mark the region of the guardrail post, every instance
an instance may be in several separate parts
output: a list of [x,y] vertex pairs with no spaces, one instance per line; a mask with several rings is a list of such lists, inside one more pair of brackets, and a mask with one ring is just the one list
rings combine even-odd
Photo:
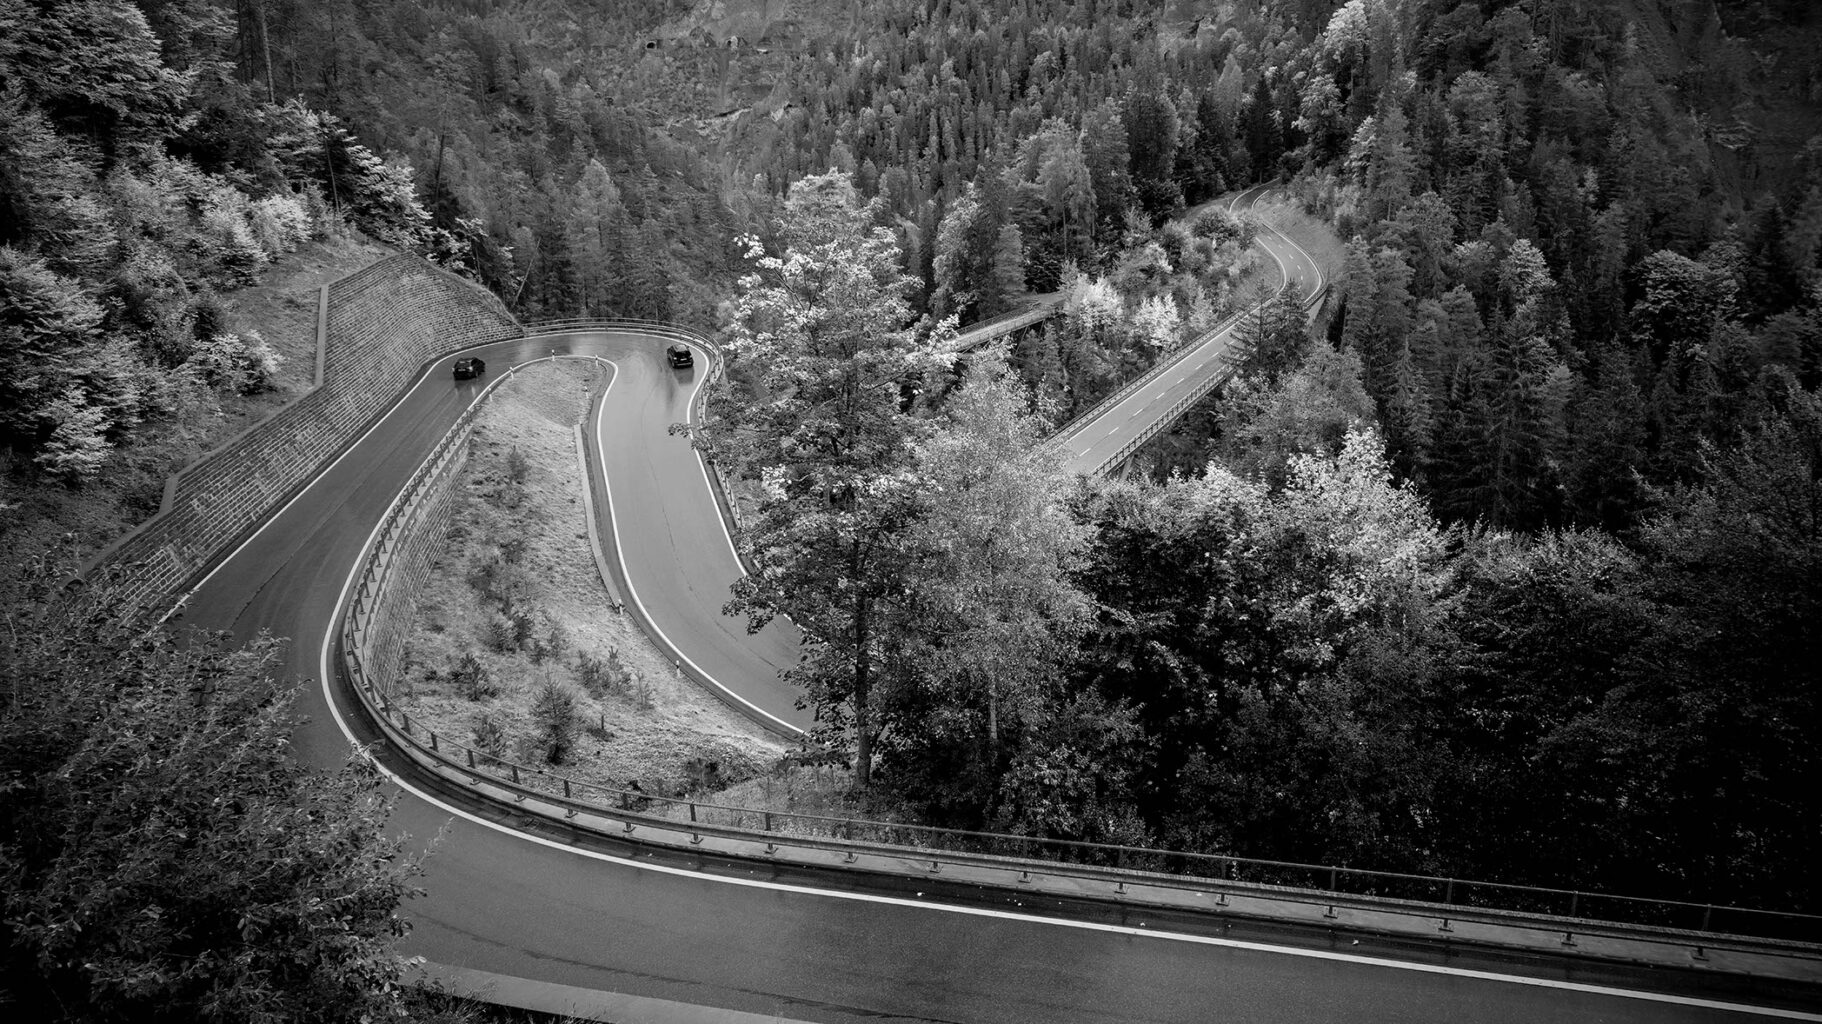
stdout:
[[768,810],[763,813],[762,831],[770,833],[772,825],[772,813]]

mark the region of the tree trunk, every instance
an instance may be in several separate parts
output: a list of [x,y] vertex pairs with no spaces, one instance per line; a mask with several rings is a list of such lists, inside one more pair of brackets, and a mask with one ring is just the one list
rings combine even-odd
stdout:
[[254,12],[258,31],[267,88],[267,101],[273,103],[277,102],[267,23],[266,0],[254,0]]
[[855,746],[855,776],[858,787],[865,791],[870,786],[870,765],[872,740],[869,708],[870,662],[867,652],[869,633],[870,603],[864,596],[856,599],[855,614],[855,636],[856,640],[852,702],[854,714]]

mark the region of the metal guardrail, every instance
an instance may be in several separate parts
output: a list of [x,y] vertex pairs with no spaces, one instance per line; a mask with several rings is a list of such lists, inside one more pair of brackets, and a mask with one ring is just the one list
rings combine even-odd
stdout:
[[[1445,931],[1451,914],[1469,911],[1529,915],[1805,942],[1822,940],[1822,916],[1295,862],[961,830],[928,826],[736,807],[597,784],[488,753],[416,721],[393,699],[389,680],[375,678],[363,649],[373,630],[380,597],[431,485],[459,451],[484,400],[520,369],[511,367],[492,381],[439,440],[384,514],[339,627],[339,663],[369,715],[416,759],[448,777],[502,788],[520,802],[533,798],[561,807],[565,818],[587,813],[621,821],[628,836],[639,828],[688,834],[696,844],[707,834],[752,841],[774,856],[781,846],[826,853],[833,846],[847,852],[842,863],[854,864],[856,848],[924,858],[938,871],[944,857],[995,858],[1028,879],[1033,872],[1109,881],[1111,898],[1160,875],[1200,886],[1265,887],[1278,899],[1312,905],[1348,898],[1402,901],[1440,908]],[[580,329],[649,329],[625,320],[532,325],[541,334]],[[685,327],[653,324],[650,334],[692,340],[719,350]]]

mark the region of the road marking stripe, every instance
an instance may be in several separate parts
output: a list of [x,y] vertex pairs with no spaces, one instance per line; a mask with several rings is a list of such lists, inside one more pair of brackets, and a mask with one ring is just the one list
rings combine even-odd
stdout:
[[[1405,971],[1716,1010],[1780,1019],[1822,1022],[1822,1014],[1549,979],[1514,976],[1463,968],[1398,961],[1359,955],[1087,921],[1060,919],[990,908],[957,906],[862,892],[848,892],[756,879],[736,878],[624,858],[517,831],[464,810],[426,792],[387,768],[356,740],[330,690],[332,633],[326,634],[322,645],[319,677],[324,695],[333,717],[352,747],[402,790],[438,809],[508,837],[576,856],[628,868],[746,888],[1105,933]],[[338,617],[361,569],[358,561],[345,581],[336,605]],[[362,551],[371,546],[384,522],[377,524]]]
[[[663,865],[638,862],[520,832],[482,818],[423,791],[380,763],[356,739],[331,689],[333,625],[347,601],[366,555],[384,524],[383,516],[368,536],[341,589],[320,650],[319,684],[329,711],[348,743],[400,789],[440,810],[518,840],[624,867],[752,888],[1077,929],[1315,959],[1585,993],[1595,995],[1718,1010],[1779,1019],[1822,1022],[1822,1014],[1623,989],[1550,979],[1519,977],[1461,968],[1393,961],[1373,957],[1091,922],[1062,920],[995,909],[952,906],[867,893],[845,892],[761,880],[732,878]],[[429,378],[433,363],[391,408],[234,551],[218,563],[191,592],[201,587],[367,440]],[[618,365],[606,359],[616,370],[608,391],[622,378]]]
[[[605,457],[605,439],[603,435],[603,422],[609,396],[622,377],[619,366],[611,360],[604,360],[615,367],[615,376],[602,395],[596,411],[594,426],[597,444],[602,446],[600,461],[616,555],[630,597],[638,606],[643,616],[665,645],[720,692],[743,707],[773,723],[790,735],[802,735],[802,730],[752,703],[708,673],[668,636],[643,603],[626,564],[619,528],[619,517],[615,511],[613,492]],[[707,378],[705,373],[688,399],[692,411],[696,391],[702,387]],[[733,540],[728,536],[729,548],[733,551]],[[718,508],[715,519],[721,523],[721,516]],[[708,495],[710,502],[714,501],[712,489]],[[700,452],[692,451],[701,463]],[[722,523],[723,534],[727,535],[726,524]],[[735,565],[739,566],[737,550]]]

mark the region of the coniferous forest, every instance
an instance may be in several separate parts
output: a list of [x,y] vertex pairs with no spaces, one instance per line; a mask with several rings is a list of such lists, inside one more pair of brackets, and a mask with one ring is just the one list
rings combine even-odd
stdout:
[[[417,253],[492,290],[521,321],[577,316],[670,319],[719,335],[730,371],[696,440],[735,479],[756,571],[729,598],[757,623],[788,613],[809,635],[794,677],[874,813],[944,826],[1822,913],[1822,306],[1822,16],[1803,0],[884,0],[627,0],[0,0],[0,538],[35,560],[13,571],[0,662],[0,878],[1,993],[54,985],[71,1020],[135,1016],[137,1000],[206,999],[197,978],[125,965],[174,933],[94,940],[123,958],[108,977],[44,970],[94,953],[56,923],[111,855],[79,840],[92,796],[59,784],[71,764],[132,765],[128,751],[96,752],[115,672],[158,728],[265,734],[285,712],[260,650],[145,654],[119,626],[72,619],[59,637],[35,628],[53,563],[85,552],[31,546],[80,528],[91,551],[155,510],[160,479],[203,448],[223,410],[282,387],[279,352],[229,318],[236,291],[301,247],[341,238]],[[1244,370],[1108,481],[1068,477],[1042,439],[1171,350],[1269,295],[1251,218],[1216,201],[1266,182],[1332,240],[1331,293],[1311,322],[1287,299],[1247,315]],[[344,858],[286,883],[358,892],[369,912],[342,924],[365,980],[393,970],[381,949],[409,870],[364,877]],[[1057,294],[1064,314],[959,367],[940,347],[955,331]],[[380,849],[383,808],[353,769],[304,817]],[[244,680],[246,691],[197,721],[170,695],[187,671]],[[248,798],[278,816],[302,784],[281,773]],[[206,792],[171,830],[219,835]],[[271,766],[240,762],[209,785],[236,785]],[[335,996],[352,1020],[372,1006]]]

